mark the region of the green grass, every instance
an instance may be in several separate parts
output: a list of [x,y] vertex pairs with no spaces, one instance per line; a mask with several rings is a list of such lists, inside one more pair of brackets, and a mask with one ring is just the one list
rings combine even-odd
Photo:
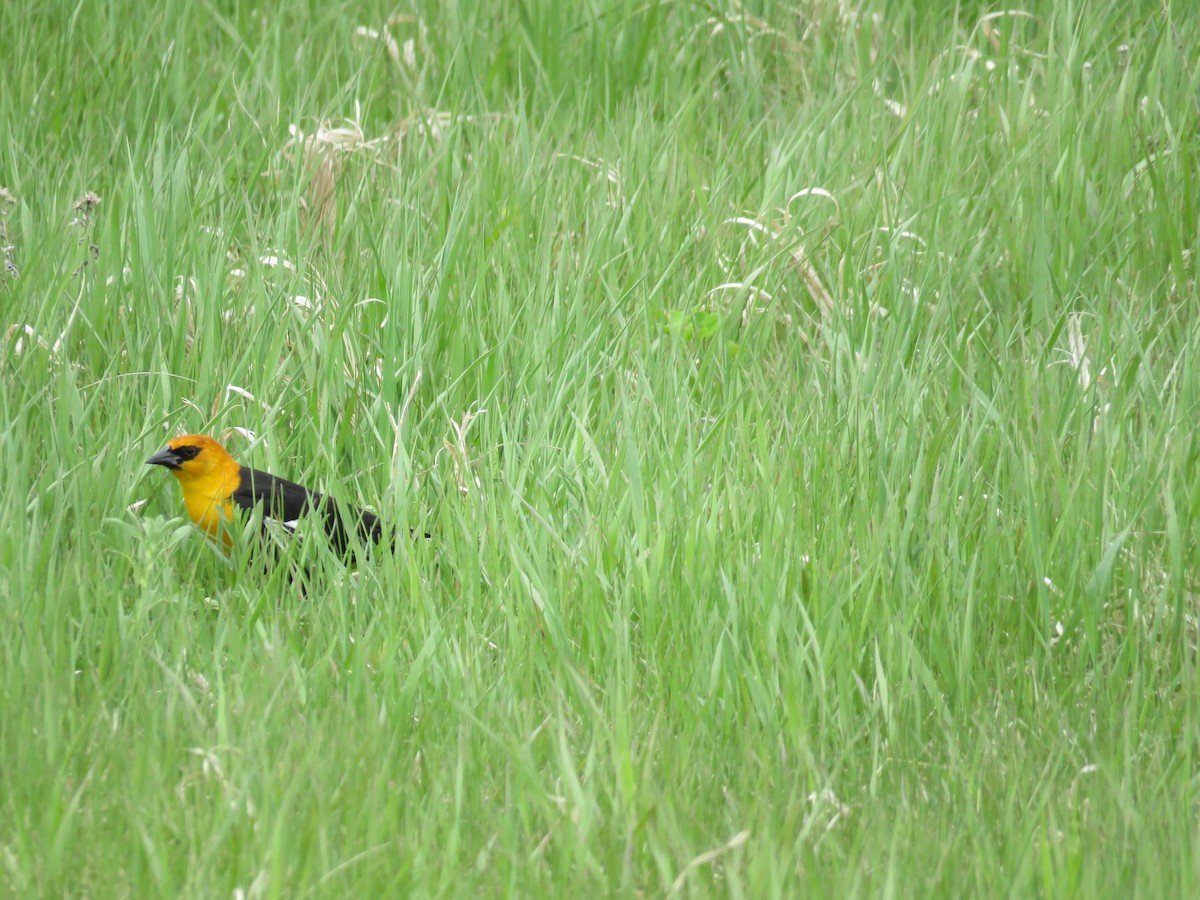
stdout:
[[[441,896],[1195,896],[1200,890],[1200,534],[1200,322],[1195,277],[1200,238],[1200,19],[1185,2],[1042,3],[1009,16],[983,4],[626,1],[411,4],[359,4],[49,3],[1,5],[0,180],[10,275],[0,280],[0,895],[256,897]],[[239,458],[434,533],[349,573],[315,540],[286,551],[315,572],[308,594],[256,564],[249,539],[227,560],[186,522],[175,484],[142,461],[185,430],[218,434]],[[102,198],[91,211],[72,208],[87,190]]]

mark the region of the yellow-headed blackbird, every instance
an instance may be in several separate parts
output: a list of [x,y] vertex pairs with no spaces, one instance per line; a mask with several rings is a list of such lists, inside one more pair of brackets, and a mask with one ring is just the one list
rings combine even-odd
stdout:
[[176,437],[145,462],[149,465],[161,465],[169,469],[181,486],[185,505],[190,519],[211,537],[221,537],[227,546],[231,543],[230,525],[237,509],[248,511],[261,506],[265,526],[274,521],[291,533],[296,532],[302,518],[315,512],[322,520],[332,543],[339,553],[345,554],[349,546],[348,526],[356,529],[364,542],[377,543],[382,536],[382,527],[376,516],[370,512],[336,502],[331,498],[279,477],[240,465],[217,441],[208,436],[192,434]]

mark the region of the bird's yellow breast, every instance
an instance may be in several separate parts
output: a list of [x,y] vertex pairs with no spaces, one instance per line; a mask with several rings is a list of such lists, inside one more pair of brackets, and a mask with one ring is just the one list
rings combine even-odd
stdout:
[[229,484],[227,478],[221,473],[213,473],[208,477],[178,477],[182,489],[185,505],[190,519],[211,537],[221,535],[226,544],[232,542],[227,525],[234,517],[232,494],[237,484]]

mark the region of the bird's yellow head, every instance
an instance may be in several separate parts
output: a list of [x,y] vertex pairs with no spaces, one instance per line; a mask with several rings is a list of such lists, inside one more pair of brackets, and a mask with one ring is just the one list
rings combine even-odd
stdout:
[[225,475],[231,465],[237,466],[228,452],[214,439],[205,435],[191,434],[177,437],[168,442],[166,446],[146,461],[147,465],[163,465],[182,483],[208,480],[215,476]]
[[231,544],[231,536],[222,524],[232,519],[234,506],[232,496],[240,485],[240,467],[225,449],[211,437],[192,434],[174,438],[161,450],[146,461],[148,465],[160,465],[170,470],[180,484],[188,514],[194,523],[214,538],[222,533],[226,544]]

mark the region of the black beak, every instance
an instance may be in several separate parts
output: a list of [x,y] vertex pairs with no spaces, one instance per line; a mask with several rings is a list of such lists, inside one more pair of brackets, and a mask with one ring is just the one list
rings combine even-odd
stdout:
[[182,459],[169,446],[164,448],[146,460],[146,465],[161,465],[170,469],[179,469]]

